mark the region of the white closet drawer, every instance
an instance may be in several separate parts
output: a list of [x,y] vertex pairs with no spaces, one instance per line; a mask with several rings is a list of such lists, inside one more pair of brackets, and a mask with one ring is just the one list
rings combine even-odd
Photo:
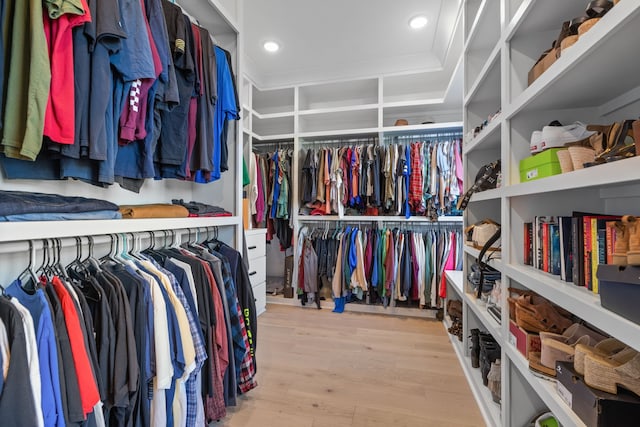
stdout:
[[259,233],[251,233],[247,232],[246,236],[247,250],[248,259],[251,260],[257,258],[266,256],[266,232],[261,229]]
[[252,287],[256,287],[257,285],[261,284],[266,281],[266,256],[262,256],[262,257],[249,260],[249,276]]
[[266,311],[266,282],[253,288],[254,297],[255,301],[256,308],[256,312],[258,316]]

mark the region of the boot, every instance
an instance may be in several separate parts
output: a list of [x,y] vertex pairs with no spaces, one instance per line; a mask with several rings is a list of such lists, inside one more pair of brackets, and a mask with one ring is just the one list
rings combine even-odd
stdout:
[[479,361],[480,348],[479,339],[479,329],[475,329],[471,329],[471,345],[472,343],[471,350],[471,364],[473,368],[480,368]]
[[501,359],[497,359],[494,363],[491,364],[490,370],[488,374],[488,388],[490,389],[493,401],[496,403],[500,404],[501,398]]

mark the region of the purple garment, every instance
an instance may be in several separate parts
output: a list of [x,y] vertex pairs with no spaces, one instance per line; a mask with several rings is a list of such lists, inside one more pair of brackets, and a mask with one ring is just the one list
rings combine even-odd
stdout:
[[260,166],[261,158],[257,155],[251,154],[255,156],[256,170],[257,191],[258,195],[256,202],[256,222],[259,223],[263,220],[265,212],[265,200],[263,183],[266,182],[266,178],[263,182],[262,169]]

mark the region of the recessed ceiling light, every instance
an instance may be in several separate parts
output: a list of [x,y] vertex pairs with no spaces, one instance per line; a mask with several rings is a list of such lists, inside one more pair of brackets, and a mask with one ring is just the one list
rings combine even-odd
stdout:
[[280,47],[278,43],[274,41],[268,41],[263,44],[264,49],[268,52],[273,53],[278,51]]
[[411,28],[416,29],[420,29],[426,26],[428,22],[427,18],[424,16],[420,15],[413,18],[409,21],[409,24]]

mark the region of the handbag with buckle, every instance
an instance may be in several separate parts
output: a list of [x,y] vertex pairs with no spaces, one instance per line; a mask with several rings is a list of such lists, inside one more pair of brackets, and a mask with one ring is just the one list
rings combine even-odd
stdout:
[[477,299],[481,299],[482,295],[491,292],[496,280],[501,280],[501,273],[497,270],[487,264],[489,257],[485,263],[484,258],[485,255],[496,241],[497,242],[501,234],[501,230],[499,226],[494,233],[486,242],[482,248],[474,264],[471,265],[468,277],[469,282],[474,286]]
[[490,189],[495,189],[497,185],[498,177],[501,171],[501,161],[499,159],[481,167],[476,176],[474,184],[470,187],[464,195],[459,198],[457,206],[457,210],[464,210],[466,207],[473,193],[483,191]]

